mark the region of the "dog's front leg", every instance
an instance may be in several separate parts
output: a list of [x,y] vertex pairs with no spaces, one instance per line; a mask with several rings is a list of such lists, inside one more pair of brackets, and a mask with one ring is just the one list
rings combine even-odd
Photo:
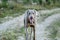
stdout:
[[32,40],[32,31],[33,33],[32,29],[34,28],[30,27],[31,28],[30,31],[31,29],[30,34],[30,40]]
[[26,19],[24,19],[24,23],[25,31],[25,36],[26,36],[25,40],[28,40],[28,30],[27,23]]
[[26,29],[26,40],[28,40],[28,28],[24,28]]
[[33,34],[33,40],[35,40],[35,25],[33,28],[33,32],[34,36]]

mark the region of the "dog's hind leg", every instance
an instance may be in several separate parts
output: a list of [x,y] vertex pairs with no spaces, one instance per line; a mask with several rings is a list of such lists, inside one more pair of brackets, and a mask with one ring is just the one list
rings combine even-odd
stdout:
[[27,28],[28,30],[26,19],[24,19],[24,21],[25,33],[26,39],[24,40],[28,40],[28,32]]
[[24,40],[28,40],[28,29],[29,28],[25,27],[25,35],[26,39]]

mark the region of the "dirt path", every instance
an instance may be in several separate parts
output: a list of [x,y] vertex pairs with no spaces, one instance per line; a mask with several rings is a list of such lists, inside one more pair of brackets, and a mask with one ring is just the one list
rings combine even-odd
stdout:
[[[51,24],[55,21],[57,20],[55,19],[59,20],[60,16],[60,14],[57,14],[53,15],[45,19],[43,22],[39,24],[37,22],[36,29],[36,40],[51,40],[52,39],[53,40],[55,38],[47,38],[50,33],[48,30],[44,30],[49,26],[51,25],[49,24]],[[52,29],[52,31],[53,31],[53,30]]]

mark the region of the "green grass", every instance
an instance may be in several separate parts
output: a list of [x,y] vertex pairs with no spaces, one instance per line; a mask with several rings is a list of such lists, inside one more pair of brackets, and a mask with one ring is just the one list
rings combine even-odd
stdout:
[[51,25],[47,27],[46,30],[47,31],[50,33],[46,36],[49,38],[55,39],[56,37],[60,38],[60,31],[59,33],[60,29],[59,30],[60,26],[60,21],[59,23],[60,19],[59,19],[57,20],[56,20],[50,24]]
[[5,31],[7,32],[2,32],[1,36],[0,37],[1,40],[17,40],[17,37],[16,32],[15,34],[12,30],[11,32]]
[[[15,17],[21,15],[26,11],[24,10],[31,9],[39,10],[46,9],[51,9],[57,6],[59,6],[59,4],[57,3],[54,5],[44,5],[46,6],[38,5],[29,5],[21,4],[14,2],[14,4],[8,4],[7,7],[2,10],[0,10],[0,18],[2,18],[8,16],[14,16]],[[2,4],[0,4],[0,8],[2,8]],[[16,14],[18,15],[15,15]]]
[[19,36],[23,36],[24,38],[23,33],[24,35],[24,27],[20,28],[16,29],[18,28],[15,29],[11,29],[13,30],[8,29],[4,32],[1,33],[0,38],[1,40],[5,39],[3,40],[17,40],[18,35]]

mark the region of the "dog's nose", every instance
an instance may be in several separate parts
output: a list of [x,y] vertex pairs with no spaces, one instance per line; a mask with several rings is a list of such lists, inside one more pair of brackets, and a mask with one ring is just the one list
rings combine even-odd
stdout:
[[31,15],[30,19],[32,20],[33,18]]

